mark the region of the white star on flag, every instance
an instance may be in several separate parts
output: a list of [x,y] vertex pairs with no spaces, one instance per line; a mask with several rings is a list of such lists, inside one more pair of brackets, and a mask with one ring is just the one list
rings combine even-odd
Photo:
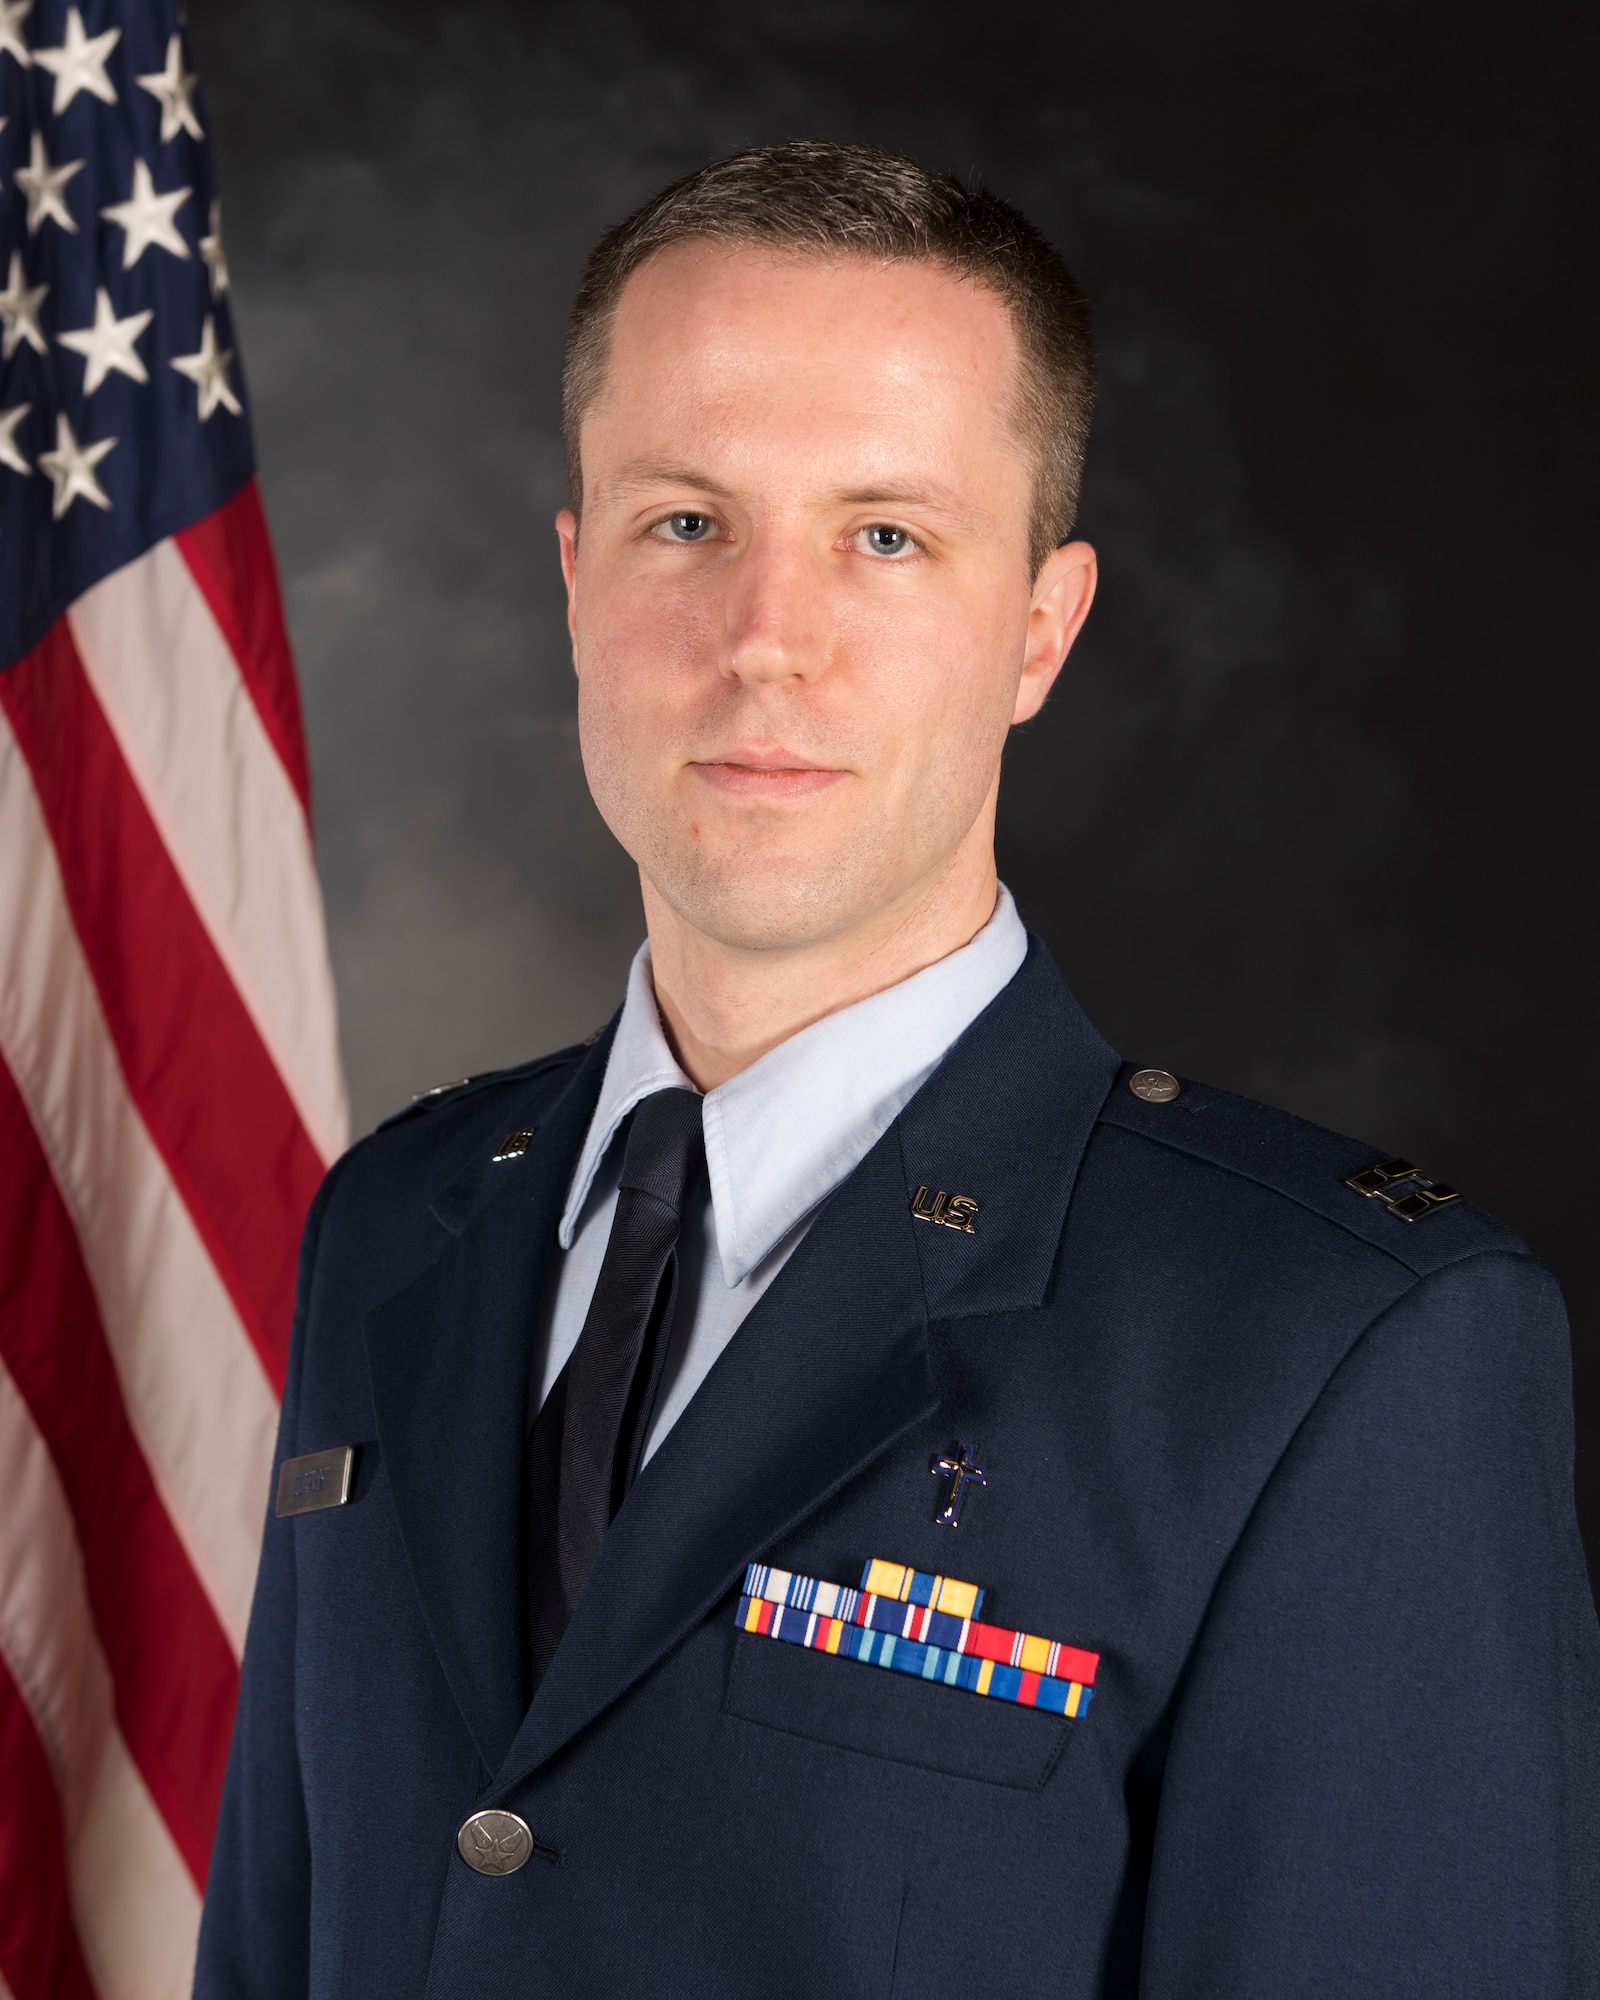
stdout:
[[49,351],[38,321],[38,309],[50,288],[46,285],[27,288],[20,251],[13,251],[10,260],[8,286],[0,294],[0,360],[9,360],[24,339],[40,355]]
[[57,335],[58,344],[86,357],[84,394],[92,394],[112,371],[120,372],[138,383],[149,382],[146,369],[133,344],[155,315],[149,309],[118,320],[106,289],[97,288],[93,326]]
[[208,270],[212,297],[217,298],[229,290],[229,277],[221,230],[221,200],[213,199],[210,212],[210,233],[199,240],[199,253]]
[[28,202],[27,229],[30,235],[36,235],[46,220],[54,220],[70,234],[77,234],[78,226],[67,207],[64,192],[65,186],[85,165],[82,159],[52,166],[41,133],[36,130],[31,134],[29,166],[17,168],[14,177],[17,185],[26,194]]
[[105,72],[106,59],[121,37],[121,28],[113,28],[93,38],[86,36],[78,7],[68,7],[64,44],[52,49],[40,48],[32,51],[34,64],[56,76],[52,110],[58,116],[71,104],[78,92],[86,90],[105,103],[116,104],[117,95]]
[[198,80],[197,75],[183,71],[181,38],[173,33],[168,42],[165,66],[162,72],[139,75],[136,80],[141,88],[159,100],[161,107],[161,140],[164,145],[184,130],[197,140],[203,137],[202,130],[192,105],[192,93]]
[[102,208],[101,215],[122,227],[126,233],[123,257],[124,270],[136,264],[146,248],[155,245],[185,260],[190,254],[173,221],[174,214],[193,191],[187,186],[161,195],[156,194],[149,166],[141,159],[135,159],[132,186],[128,201]]
[[31,403],[24,403],[0,411],[0,464],[26,475],[31,469],[15,443],[15,432],[22,419],[28,415],[32,407]]
[[32,8],[33,0],[0,0],[0,55],[11,54],[23,68],[31,67],[31,54],[21,35],[20,25]]
[[115,437],[80,446],[65,413],[57,413],[55,449],[39,453],[38,468],[50,477],[54,485],[53,518],[60,520],[75,499],[81,497],[100,508],[109,510],[112,504],[95,477],[94,467],[115,447]]
[[205,318],[199,350],[194,355],[171,358],[170,367],[197,384],[198,393],[198,414],[201,421],[208,420],[220,403],[235,415],[243,413],[228,381],[228,369],[233,357],[233,349],[216,349],[213,317]]

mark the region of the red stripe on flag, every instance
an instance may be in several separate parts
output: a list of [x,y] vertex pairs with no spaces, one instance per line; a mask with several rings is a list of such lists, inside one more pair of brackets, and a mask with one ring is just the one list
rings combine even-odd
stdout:
[[204,1886],[237,1694],[237,1672],[229,1644],[183,1552],[131,1430],[74,1229],[10,1073],[0,1062],[0,1353],[50,1451],[73,1513],[95,1622],[110,1670],[121,1733],[199,1888]]
[[131,1093],[260,1354],[270,1380],[281,1394],[292,1311],[298,1237],[323,1170],[282,1082],[174,868],[93,694],[63,618],[32,652],[0,676],[0,699],[32,772],[76,926]]
[[297,682],[283,612],[278,575],[257,484],[253,478],[223,507],[177,535],[175,541],[221,629],[271,740],[302,802],[309,809],[309,768]]
[[54,1779],[32,1717],[4,1661],[0,1658],[0,1855],[0,1880],[7,1892],[0,1900],[0,1972],[16,2000],[96,2000],[74,1925],[68,1892],[64,1832]]

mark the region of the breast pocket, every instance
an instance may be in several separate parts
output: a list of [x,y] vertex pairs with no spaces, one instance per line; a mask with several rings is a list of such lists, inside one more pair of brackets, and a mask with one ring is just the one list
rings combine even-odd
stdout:
[[1060,1761],[1078,1724],[1067,1717],[906,1676],[856,1661],[742,1632],[736,1636],[724,1703],[726,1714],[786,1733],[869,1755],[986,1783],[1030,1791],[1041,1790]]

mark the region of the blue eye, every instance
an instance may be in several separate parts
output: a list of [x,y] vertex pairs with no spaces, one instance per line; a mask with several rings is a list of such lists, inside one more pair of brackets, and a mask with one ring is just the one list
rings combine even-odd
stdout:
[[911,544],[911,538],[904,530],[885,524],[877,524],[865,530],[867,545],[873,554],[890,557],[899,557]]
[[713,518],[697,512],[686,511],[672,515],[665,524],[672,538],[679,541],[694,543],[707,539],[714,526]]

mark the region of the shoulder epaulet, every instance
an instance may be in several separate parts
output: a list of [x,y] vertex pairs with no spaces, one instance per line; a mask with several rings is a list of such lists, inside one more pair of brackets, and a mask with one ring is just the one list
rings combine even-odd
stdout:
[[582,1042],[525,1063],[439,1084],[416,1094],[408,1104],[380,1122],[375,1129],[380,1132],[425,1113],[460,1102],[500,1086],[522,1084],[541,1074],[579,1061],[603,1033],[602,1029]]
[[1265,1104],[1167,1072],[1125,1064],[1101,1114],[1103,1121],[1267,1186],[1385,1252],[1420,1274],[1486,1251],[1526,1252],[1523,1243],[1508,1227],[1408,1161]]

